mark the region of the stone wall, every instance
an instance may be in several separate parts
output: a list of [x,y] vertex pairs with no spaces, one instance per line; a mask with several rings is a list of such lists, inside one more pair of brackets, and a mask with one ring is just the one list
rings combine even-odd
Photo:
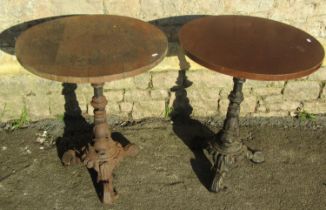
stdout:
[[[326,47],[326,0],[182,0],[72,0],[68,1],[60,0],[46,0],[42,1],[30,0],[0,0],[0,33],[0,90],[0,122],[18,118],[25,108],[32,119],[62,116],[65,108],[65,100],[62,83],[46,80],[30,74],[19,65],[14,56],[14,40],[17,35],[31,25],[27,21],[52,16],[72,14],[115,14],[131,16],[152,22],[162,28],[168,35],[170,42],[168,55],[163,62],[150,71],[135,77],[108,83],[105,87],[105,94],[109,99],[108,113],[122,118],[137,119],[148,117],[165,117],[173,109],[172,113],[189,110],[196,117],[206,117],[225,114],[228,103],[227,96],[232,86],[232,77],[212,72],[184,57],[180,51],[176,42],[176,32],[183,23],[191,19],[196,15],[211,14],[241,14],[265,17],[290,24],[302,29],[315,36]],[[268,82],[248,80],[244,86],[245,99],[242,105],[241,115],[246,116],[283,116],[293,114],[299,107],[310,113],[326,114],[326,68],[324,67],[315,73],[307,77],[296,80],[276,82]],[[93,114],[89,102],[93,93],[90,85],[78,85],[76,92],[80,107],[84,113]]]

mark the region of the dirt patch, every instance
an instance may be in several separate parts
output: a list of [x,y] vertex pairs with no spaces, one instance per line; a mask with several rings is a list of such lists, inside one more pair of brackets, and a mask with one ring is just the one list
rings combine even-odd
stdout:
[[[221,128],[221,121],[212,120],[203,122],[194,120],[190,122],[174,124],[168,121],[156,120],[147,120],[135,124],[131,123],[123,124],[128,126],[114,126],[115,135],[119,135],[138,145],[141,150],[137,157],[124,160],[115,171],[115,186],[120,196],[118,200],[112,207],[104,206],[99,201],[88,170],[82,166],[63,167],[60,162],[56,145],[58,139],[66,138],[70,139],[88,137],[89,129],[83,129],[64,137],[65,127],[63,122],[52,120],[40,121],[24,129],[20,129],[10,132],[0,129],[0,209],[122,209],[229,209],[296,209],[324,209],[326,205],[326,129],[323,123],[299,123],[295,120],[283,119],[275,121],[253,123],[258,120],[242,120],[241,134],[244,139],[251,147],[262,149],[265,154],[266,163],[258,165],[246,161],[240,162],[238,166],[232,170],[226,180],[228,190],[217,194],[209,192],[207,188],[211,178],[210,173],[211,161],[205,152],[201,150],[199,144],[193,144],[192,139],[200,140],[208,137]],[[43,143],[37,138],[47,131]]]

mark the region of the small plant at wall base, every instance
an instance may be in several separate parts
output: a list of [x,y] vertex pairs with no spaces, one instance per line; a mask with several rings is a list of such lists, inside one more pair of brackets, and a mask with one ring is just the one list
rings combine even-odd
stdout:
[[19,128],[22,128],[28,126],[29,122],[30,124],[30,119],[26,106],[23,107],[23,108],[19,119],[13,121],[11,125],[12,130]]
[[166,119],[171,117],[171,113],[173,112],[173,107],[169,107],[166,103],[164,113],[164,118],[166,118]]
[[300,121],[304,121],[308,120],[309,121],[315,121],[317,118],[318,117],[314,114],[308,112],[303,109],[304,108],[299,107],[297,110],[297,114],[296,116]]

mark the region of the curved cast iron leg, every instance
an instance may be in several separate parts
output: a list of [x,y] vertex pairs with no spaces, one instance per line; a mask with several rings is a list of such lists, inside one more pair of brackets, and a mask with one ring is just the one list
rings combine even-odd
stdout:
[[88,151],[86,156],[84,160],[85,165],[89,168],[93,168],[97,173],[97,181],[103,184],[103,195],[102,202],[108,204],[112,204],[117,197],[117,195],[113,187],[113,183],[112,174],[114,169],[122,159],[126,156],[133,156],[138,153],[138,149],[135,145],[131,144],[124,147],[119,143],[112,140],[111,135],[111,131],[107,122],[106,117],[106,113],[105,109],[107,102],[106,98],[103,95],[103,84],[91,84],[94,88],[94,95],[91,103],[94,108],[94,134],[93,145],[89,145]]
[[239,125],[239,121],[240,105],[243,100],[242,86],[246,79],[234,78],[234,86],[229,96],[230,103],[228,109],[225,121],[224,122],[223,128],[218,135],[213,147],[214,152],[213,157],[215,164],[214,163],[212,174],[213,172],[214,177],[211,184],[210,191],[217,192],[222,190],[226,187],[223,186],[223,179],[234,163],[239,159],[245,157],[249,159],[255,163],[260,163],[264,161],[264,157],[261,151],[254,151],[250,149],[243,144],[240,139]]

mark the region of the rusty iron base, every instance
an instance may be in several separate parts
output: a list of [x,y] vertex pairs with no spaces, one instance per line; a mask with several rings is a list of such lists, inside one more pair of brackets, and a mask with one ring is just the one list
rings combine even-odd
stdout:
[[225,121],[224,122],[223,129],[218,133],[217,137],[214,141],[211,146],[211,152],[213,155],[213,159],[215,162],[212,172],[214,177],[211,184],[210,189],[213,192],[218,192],[224,189],[223,180],[228,172],[237,161],[245,157],[255,163],[260,163],[264,162],[264,154],[260,151],[255,151],[249,148],[243,144],[240,138],[239,123],[240,104],[243,100],[242,86],[245,81],[245,79],[234,78],[234,86],[229,96],[230,103],[228,109]]
[[135,144],[130,144],[124,147],[119,143],[115,141],[111,138],[111,130],[107,122],[105,108],[107,104],[107,100],[103,94],[103,83],[99,84],[92,84],[94,91],[94,95],[90,104],[94,107],[94,129],[93,127],[94,137],[92,143],[82,150],[83,154],[77,155],[81,158],[77,157],[75,150],[69,150],[63,155],[62,160],[63,164],[66,165],[82,162],[90,169],[94,169],[97,173],[97,182],[103,184],[103,193],[102,202],[106,204],[112,204],[117,197],[117,194],[113,187],[113,178],[112,174],[114,169],[123,158],[127,156],[135,156],[138,152],[138,148]]

